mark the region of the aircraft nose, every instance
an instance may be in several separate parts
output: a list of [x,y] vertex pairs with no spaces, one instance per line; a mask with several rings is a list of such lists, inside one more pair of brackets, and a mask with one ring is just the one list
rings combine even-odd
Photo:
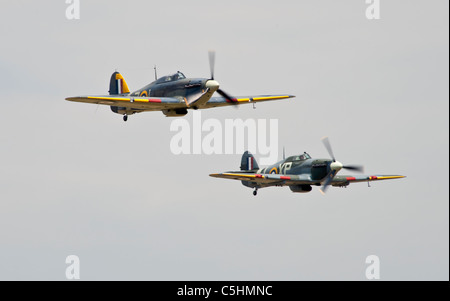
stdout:
[[337,161],[333,162],[330,165],[331,170],[335,170],[338,171],[342,169],[343,168],[343,164],[341,162]]
[[214,80],[208,80],[205,85],[205,86],[211,90],[216,91],[219,87],[220,86],[218,82]]

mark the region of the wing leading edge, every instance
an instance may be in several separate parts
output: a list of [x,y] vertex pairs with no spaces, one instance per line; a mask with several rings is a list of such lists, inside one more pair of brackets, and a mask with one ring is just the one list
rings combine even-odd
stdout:
[[[189,108],[185,99],[170,97],[131,97],[127,95],[106,95],[104,96],[78,96],[65,98],[69,101],[105,105],[152,111],[155,110]],[[288,99],[296,96],[290,95],[262,95],[258,96],[246,96],[235,98],[234,101],[230,101],[222,97],[212,97],[203,105],[200,108],[204,109],[217,107],[241,105],[242,104],[262,102],[276,100]]]
[[[309,175],[290,175],[268,174],[233,172],[225,172],[227,173],[210,174],[211,177],[253,182],[257,184],[271,185],[280,185],[284,186],[293,185],[314,185],[321,184],[322,181],[312,180]],[[366,175],[352,176],[345,176],[336,176],[330,184],[334,186],[346,186],[352,183],[386,180],[405,178],[405,176],[397,175],[376,175],[370,176]]]
[[200,108],[206,108],[204,109],[210,108],[226,106],[232,106],[251,103],[255,103],[275,100],[279,100],[293,98],[296,96],[284,94],[286,95],[270,95],[248,96],[243,96],[234,98],[232,102],[223,97],[218,97],[214,96],[205,104]]
[[405,178],[405,176],[397,175],[361,175],[351,176],[339,175],[334,178],[331,184],[331,185],[336,186],[347,185],[351,183],[368,182],[374,181],[389,180],[396,179]]
[[186,108],[186,103],[182,100],[176,98],[166,97],[133,97],[127,96],[116,95],[112,96],[85,96],[69,97],[65,100],[77,102],[97,104],[122,107],[133,109],[148,110],[150,111],[155,110],[169,109]]

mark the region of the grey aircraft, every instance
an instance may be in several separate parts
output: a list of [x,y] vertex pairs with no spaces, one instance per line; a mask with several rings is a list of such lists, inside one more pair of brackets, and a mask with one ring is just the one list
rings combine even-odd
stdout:
[[[227,106],[232,106],[250,103],[293,98],[293,95],[265,95],[233,97],[221,89],[219,84],[214,78],[215,52],[209,52],[211,78],[186,78],[184,74],[179,71],[172,75],[162,77],[158,79],[155,71],[155,81],[140,89],[131,93],[122,75],[118,72],[113,73],[110,80],[110,84],[109,95],[91,96],[78,96],[65,98],[70,101],[105,105],[109,105],[114,113],[123,115],[123,120],[127,121],[128,115],[148,111],[161,111],[168,117],[177,117],[186,115],[189,109],[204,109]],[[216,91],[221,96],[213,96]]]
[[253,193],[256,197],[258,189],[273,186],[289,186],[292,192],[299,193],[306,193],[311,191],[313,186],[321,186],[320,191],[324,194],[329,186],[346,187],[351,183],[366,182],[403,178],[406,176],[396,175],[336,175],[342,169],[352,170],[358,172],[362,172],[364,167],[356,165],[345,165],[335,159],[328,137],[321,139],[332,159],[314,159],[306,152],[302,154],[285,158],[281,161],[265,168],[259,168],[254,156],[248,151],[243,154],[241,161],[240,171],[234,171],[214,174],[210,174],[211,177],[230,179],[242,181],[243,185],[254,189]]

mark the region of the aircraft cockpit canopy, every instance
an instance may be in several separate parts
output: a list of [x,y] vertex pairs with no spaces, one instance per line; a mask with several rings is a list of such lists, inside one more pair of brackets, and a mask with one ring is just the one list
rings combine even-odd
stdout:
[[161,83],[177,81],[178,80],[184,79],[186,78],[184,74],[178,71],[178,72],[172,75],[162,77],[157,80],[157,83]]
[[296,156],[292,156],[286,159],[286,162],[293,162],[300,161],[304,161],[311,158],[311,156],[307,153],[305,152],[304,154]]
[[303,161],[311,158],[311,157],[308,153],[304,152],[304,154],[298,156],[294,156],[294,161]]

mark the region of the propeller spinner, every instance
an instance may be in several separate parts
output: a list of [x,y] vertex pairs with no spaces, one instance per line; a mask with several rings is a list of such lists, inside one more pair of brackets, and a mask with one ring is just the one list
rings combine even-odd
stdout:
[[331,183],[333,179],[336,175],[341,169],[353,170],[357,172],[363,172],[363,166],[357,165],[344,165],[340,162],[336,160],[328,137],[323,137],[322,141],[329,154],[333,161],[330,165],[331,170],[325,178],[323,182],[323,186],[319,190],[324,194]]

